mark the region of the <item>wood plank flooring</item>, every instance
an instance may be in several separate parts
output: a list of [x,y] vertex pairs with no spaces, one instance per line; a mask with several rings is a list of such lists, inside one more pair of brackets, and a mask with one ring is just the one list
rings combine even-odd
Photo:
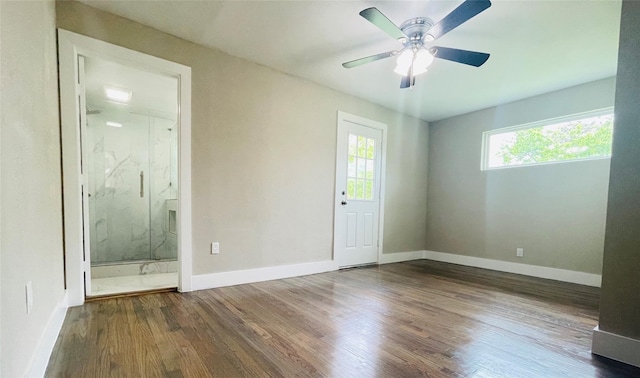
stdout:
[[590,355],[592,330],[598,321],[598,289],[423,260],[417,261],[341,271],[302,277],[187,293],[164,293],[97,301],[70,309],[50,360],[46,377],[457,377],[640,377],[640,369]]

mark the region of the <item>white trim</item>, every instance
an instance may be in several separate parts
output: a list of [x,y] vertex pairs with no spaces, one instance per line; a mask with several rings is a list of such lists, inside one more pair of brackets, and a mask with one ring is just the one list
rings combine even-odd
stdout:
[[80,55],[105,59],[122,64],[160,73],[178,78],[180,99],[179,108],[179,143],[178,231],[179,290],[183,292],[192,290],[192,235],[191,212],[191,68],[180,64],[128,49],[64,30],[58,28],[61,126],[63,169],[63,174],[65,241],[65,262],[69,305],[74,306],[83,304],[85,295],[83,278],[84,272],[83,263],[81,209],[82,196],[79,189],[81,181],[79,163],[79,144],[77,111],[78,107],[76,94],[77,56]]
[[328,272],[338,270],[333,261],[329,260],[325,261],[306,263],[277,266],[235,271],[224,272],[200,275],[194,275],[192,278],[192,290],[200,290],[267,281],[295,277]]
[[77,75],[76,53],[73,43],[59,30],[58,39],[59,77],[61,130],[63,170],[62,171],[63,193],[65,257],[66,285],[70,305],[80,305],[84,303],[84,275],[82,223],[82,208],[80,204],[82,200],[80,188],[81,181],[79,156],[80,152],[80,140],[77,130],[79,126],[75,111],[79,106],[75,86]]
[[26,377],[42,377],[44,376],[54,347],[64,322],[66,316],[68,305],[68,293],[66,289],[56,308],[50,317],[33,354],[27,369]]
[[178,246],[179,280],[178,289],[181,292],[187,292],[192,291],[192,233],[191,164],[191,104],[192,100],[191,95],[191,68],[186,66],[179,65],[182,69],[179,76],[179,106],[180,123],[178,139],[179,168],[178,205],[178,210],[176,214]]
[[[192,280],[193,283],[192,290],[201,290],[213,288],[260,282],[308,275],[329,272],[338,270],[337,264],[331,260],[325,261],[268,267],[217,273],[200,275],[193,275]],[[424,251],[413,251],[406,252],[383,254],[378,264],[383,264],[401,262],[422,259]]]
[[424,251],[410,251],[408,252],[403,252],[383,254],[379,256],[379,264],[385,264],[403,262],[424,259]]
[[496,171],[500,170],[517,168],[528,167],[532,167],[550,165],[569,163],[582,162],[598,160],[604,160],[611,159],[611,156],[600,156],[598,157],[593,157],[573,159],[559,160],[546,162],[532,163],[505,166],[481,168],[482,171]]
[[638,367],[640,367],[640,340],[635,339],[612,333],[600,330],[598,325],[593,329],[592,349],[592,353]]
[[[386,264],[425,259],[498,271],[585,285],[599,287],[601,282],[601,275],[539,266],[445,253],[421,250],[415,251],[382,254],[377,264]],[[193,276],[193,290],[199,290],[288,278],[333,271],[338,269],[337,262],[329,260],[317,262],[277,266],[208,274]]]
[[[384,238],[385,194],[386,171],[388,127],[387,124],[362,117],[341,111],[337,111],[337,115],[336,136],[340,139],[340,131],[345,121],[379,130],[381,133],[381,156],[379,197],[378,226],[378,250],[377,263],[380,263],[383,253]],[[333,260],[336,261],[336,252],[338,240],[336,236],[336,231],[338,227],[337,215],[339,214],[341,206],[339,203],[341,199],[337,186],[338,162],[340,161],[338,145],[341,141],[337,140],[336,145],[336,178],[335,195],[334,199],[335,203],[334,208],[334,227]]]
[[444,262],[468,266],[517,274],[572,283],[596,287],[600,287],[602,278],[602,275],[561,269],[511,262],[447,253],[428,251],[424,251],[423,258],[431,260]]
[[585,158],[561,160],[537,163],[530,163],[496,167],[489,167],[489,138],[494,135],[539,127],[554,125],[560,123],[567,122],[610,114],[614,114],[614,106],[604,108],[558,117],[502,128],[489,130],[483,132],[481,140],[481,171],[487,171],[522,167],[546,165],[552,164],[573,162],[606,159],[610,159],[610,156],[602,156]]
[[[85,251],[84,256],[84,281],[85,293],[92,293],[91,278],[91,254],[85,252],[90,250],[91,242],[90,223],[89,194],[83,193],[81,201],[82,203],[82,215],[83,239],[82,250]],[[75,94],[78,98],[78,105],[79,109],[86,109],[86,85],[85,56],[77,56],[77,88]],[[81,147],[81,153],[80,160],[88,164],[87,133],[87,113],[75,111],[80,120],[80,124],[78,126],[80,130],[80,134],[79,144]],[[80,176],[81,183],[86,192],[88,192],[89,184],[89,175],[85,174]],[[88,170],[85,165],[85,172]]]
[[386,174],[387,148],[387,125],[381,123],[382,137],[382,150],[381,173],[380,196],[379,224],[378,237],[379,248],[378,249],[378,263],[380,263],[383,255],[384,237],[384,228],[385,206],[385,200],[386,194],[385,190]]

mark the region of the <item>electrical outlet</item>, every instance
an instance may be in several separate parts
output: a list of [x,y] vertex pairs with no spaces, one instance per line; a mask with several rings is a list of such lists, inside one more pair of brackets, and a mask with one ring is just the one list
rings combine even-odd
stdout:
[[517,248],[516,251],[516,256],[519,257],[523,257],[524,251],[524,249],[522,248]]
[[27,314],[28,314],[32,311],[33,305],[33,298],[32,283],[30,280],[26,285],[25,289],[26,299],[26,306]]
[[211,254],[219,254],[220,252],[220,247],[219,242],[212,242],[211,245]]

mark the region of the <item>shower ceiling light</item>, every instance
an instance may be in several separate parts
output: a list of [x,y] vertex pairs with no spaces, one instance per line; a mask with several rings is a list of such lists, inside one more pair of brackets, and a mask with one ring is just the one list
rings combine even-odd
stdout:
[[107,126],[116,127],[122,127],[122,124],[117,122],[109,121],[107,121],[106,124]]
[[104,86],[106,97],[110,100],[122,103],[127,103],[131,100],[132,96],[132,91],[130,90],[111,87]]

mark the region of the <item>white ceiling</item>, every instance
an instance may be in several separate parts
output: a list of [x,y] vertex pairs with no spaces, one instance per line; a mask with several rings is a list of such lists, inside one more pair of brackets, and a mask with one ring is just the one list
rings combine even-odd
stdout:
[[492,55],[484,66],[477,68],[437,59],[427,73],[417,78],[417,86],[412,89],[399,89],[400,77],[393,72],[394,62],[393,58],[350,69],[343,69],[342,62],[399,48],[400,44],[357,14],[366,7],[375,6],[398,25],[408,18],[426,16],[437,22],[463,1],[149,1],[100,1],[80,0],[89,5],[127,18],[202,45],[219,49],[233,55],[370,101],[428,121],[436,120],[615,75],[621,2],[617,0],[547,1],[494,1],[490,8],[438,40],[435,45],[487,52]]

